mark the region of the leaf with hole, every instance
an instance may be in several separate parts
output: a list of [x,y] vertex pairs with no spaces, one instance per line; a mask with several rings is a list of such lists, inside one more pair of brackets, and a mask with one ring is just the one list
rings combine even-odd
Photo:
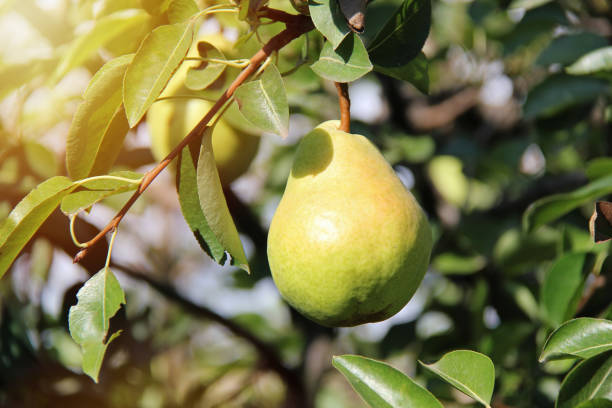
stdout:
[[191,45],[194,34],[194,22],[189,22],[161,26],[152,31],[145,39],[136,53],[125,74],[123,90],[123,100],[129,125],[133,127],[137,124],[162,91],[186,55]]
[[111,318],[116,314],[122,304],[125,304],[125,295],[118,281],[110,269],[106,267],[91,277],[77,293],[77,304],[71,307],[69,313],[69,325],[70,333],[75,342],[80,345],[83,353],[83,371],[97,383],[99,373],[106,350],[111,341],[118,336],[119,332],[115,333],[107,338]]
[[[189,67],[185,80],[185,86],[192,90],[203,90],[213,83],[223,72],[226,66],[223,62],[203,61],[197,66]],[[198,53],[201,58],[206,59],[225,60],[223,53],[212,44],[205,41],[199,41],[197,46]]]
[[429,371],[459,390],[485,406],[489,407],[493,391],[495,379],[495,372],[494,365],[488,357],[480,353],[468,350],[458,350],[447,353],[438,362],[428,365],[421,362],[419,363]]
[[428,391],[419,385],[410,378],[388,364],[376,360],[354,355],[333,356],[332,364],[347,378],[354,389],[371,407],[380,408],[443,408],[442,404]]
[[74,180],[105,173],[112,167],[122,148],[124,139],[129,128],[122,102],[122,93],[123,77],[134,55],[126,55],[114,59],[106,63],[94,76],[84,94],[83,101],[79,106],[70,127],[66,144],[66,166],[69,174]]
[[288,102],[283,80],[278,70],[274,65],[270,65],[258,79],[249,82],[241,85],[235,92],[235,97],[241,112],[248,121],[262,130],[265,131],[278,134],[283,138],[287,136],[289,123],[289,111]]

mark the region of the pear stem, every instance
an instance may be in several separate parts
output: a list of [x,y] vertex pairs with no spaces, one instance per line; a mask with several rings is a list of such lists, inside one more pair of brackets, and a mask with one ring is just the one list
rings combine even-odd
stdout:
[[134,203],[153,181],[183,149],[193,140],[202,135],[213,117],[232,96],[237,88],[248,79],[271,54],[279,50],[298,37],[314,28],[312,21],[309,17],[301,15],[292,15],[275,9],[266,9],[262,16],[286,23],[286,28],[267,42],[249,61],[249,65],[245,67],[223,94],[200,121],[170,153],[150,171],[146,172],[137,189],[127,202],[111,220],[95,237],[83,244],[84,248],[74,256],[73,262],[78,263],[87,255],[90,248],[104,237],[110,231],[116,229],[122,219]]
[[338,94],[340,109],[340,114],[341,120],[340,124],[339,129],[345,132],[350,133],[350,101],[348,88],[348,84],[346,83],[335,82],[335,84]]

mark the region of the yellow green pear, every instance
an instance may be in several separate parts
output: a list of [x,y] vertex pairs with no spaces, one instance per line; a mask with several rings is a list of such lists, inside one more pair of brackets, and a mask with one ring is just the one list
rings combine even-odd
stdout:
[[404,186],[375,146],[363,136],[344,132],[338,129],[338,121],[328,121],[320,125],[302,139],[298,147],[286,189],[271,223],[268,239],[268,259],[275,284],[285,300],[306,317],[324,326],[351,326],[384,320],[395,314],[410,300],[423,278],[428,266],[432,245],[431,229],[423,211],[413,196]]

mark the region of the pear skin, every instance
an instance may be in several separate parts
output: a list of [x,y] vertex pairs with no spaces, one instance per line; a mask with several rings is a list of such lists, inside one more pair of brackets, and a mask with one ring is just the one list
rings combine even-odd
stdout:
[[432,245],[432,233],[425,215],[413,196],[404,186],[375,146],[363,136],[339,131],[339,121],[328,121],[318,126],[300,141],[285,191],[271,223],[268,239],[268,257],[273,278],[280,293],[287,302],[308,318],[324,326],[351,326],[384,320],[398,312],[410,300],[423,278],[428,266]]

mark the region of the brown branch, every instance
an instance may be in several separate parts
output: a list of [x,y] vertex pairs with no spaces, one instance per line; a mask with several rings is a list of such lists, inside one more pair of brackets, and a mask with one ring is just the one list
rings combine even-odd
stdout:
[[274,52],[279,50],[293,40],[315,27],[308,16],[296,15],[282,32],[275,36],[267,43],[250,59],[250,63],[238,76],[203,118],[175,148],[154,168],[146,173],[138,188],[128,201],[107,225],[93,238],[84,244],[87,246],[74,257],[74,263],[80,262],[87,254],[89,248],[118,226],[122,219],[134,203],[152,182],[168,165],[190,142],[203,134],[209,122],[213,117],[232,96],[237,88],[248,79],[267,58]]
[[340,110],[341,121],[339,129],[345,132],[350,133],[350,102],[348,88],[348,84],[346,83],[335,82],[335,84],[338,94]]

